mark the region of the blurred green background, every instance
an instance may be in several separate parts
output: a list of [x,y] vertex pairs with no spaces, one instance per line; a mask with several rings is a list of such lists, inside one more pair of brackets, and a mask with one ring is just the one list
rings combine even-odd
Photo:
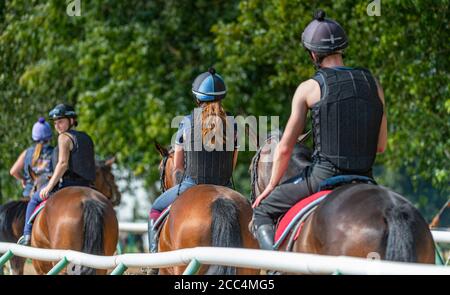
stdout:
[[[381,16],[367,16],[366,8],[370,1],[349,1],[251,0],[145,1],[81,0],[81,17],[69,17],[66,13],[67,1],[0,0],[0,202],[20,197],[20,186],[9,174],[9,169],[21,152],[31,144],[31,127],[39,116],[47,115],[52,106],[59,102],[74,103],[79,114],[80,129],[90,133],[96,144],[96,152],[102,157],[117,155],[118,168],[130,170],[132,177],[144,179],[149,191],[157,192],[158,166],[160,158],[153,146],[154,140],[167,145],[176,130],[169,127],[173,116],[188,113],[194,106],[190,90],[193,79],[213,65],[226,81],[229,91],[224,103],[226,109],[237,115],[271,116],[279,115],[283,127],[290,112],[290,101],[298,84],[313,75],[314,69],[300,42],[301,33],[318,7],[323,9],[346,29],[350,42],[345,58],[346,65],[368,67],[378,78],[385,90],[389,129],[388,150],[378,157],[375,175],[379,183],[389,187],[410,199],[429,221],[450,195],[450,103],[449,46],[450,42],[449,1],[381,0]],[[241,152],[234,177],[238,191],[248,196],[250,191],[249,164],[254,152]]]

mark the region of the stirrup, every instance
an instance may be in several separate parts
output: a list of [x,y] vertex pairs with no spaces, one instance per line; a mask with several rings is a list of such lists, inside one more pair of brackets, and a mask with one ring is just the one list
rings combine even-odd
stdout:
[[24,235],[20,237],[17,243],[17,244],[25,246],[30,246],[31,244],[31,235]]

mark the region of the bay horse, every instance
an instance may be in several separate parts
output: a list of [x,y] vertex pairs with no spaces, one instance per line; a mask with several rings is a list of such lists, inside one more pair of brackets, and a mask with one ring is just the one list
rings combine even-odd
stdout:
[[[33,231],[37,223],[33,225],[32,237],[43,234],[41,238],[36,239],[32,246],[43,248],[69,249],[86,252],[104,253],[104,255],[111,255],[112,243],[116,248],[117,232],[117,221],[110,208],[119,204],[121,199],[121,195],[110,168],[114,162],[114,157],[108,160],[96,162],[96,174],[94,186],[98,192],[88,189],[82,189],[95,202],[89,201],[87,207],[96,211],[105,211],[105,217],[95,215],[93,221],[89,214],[73,213],[72,211],[77,209],[82,210],[87,198],[85,195],[83,205],[74,203],[74,198],[67,203],[71,208],[60,208],[61,204],[68,198],[74,197],[80,202],[81,195],[75,196],[77,190],[68,191],[68,197],[58,197],[58,202],[52,201],[56,194],[51,197],[38,217],[42,225],[47,224],[52,227],[52,232],[59,231],[50,236],[47,230],[42,229],[40,233]],[[9,202],[0,207],[0,242],[16,243],[22,234],[25,221],[25,213],[29,199],[22,199]],[[103,230],[99,224],[86,228],[88,235],[94,229],[96,239],[84,239],[82,217],[89,217],[93,222],[103,218],[105,225]],[[23,274],[25,258],[13,256],[10,261],[12,275]],[[46,273],[53,264],[49,262],[32,262],[39,274]],[[50,214],[54,214],[56,209],[61,211],[56,216],[40,217],[46,211]],[[94,273],[93,270],[79,268],[79,273]],[[99,249],[101,239],[105,240],[103,249]],[[98,275],[105,271],[97,271]],[[72,227],[67,224],[74,222]],[[96,200],[101,200],[99,206]],[[40,181],[45,182],[44,176]],[[70,230],[70,232],[64,233],[65,230]],[[110,201],[105,200],[106,196]],[[46,209],[48,205],[51,209]],[[69,214],[64,218],[64,214]],[[72,236],[67,238],[67,234]],[[44,243],[39,242],[44,239]],[[80,243],[84,244],[81,248]]]
[[[337,256],[341,255],[367,258],[374,257],[393,261],[427,263],[431,264],[435,263],[435,248],[433,238],[426,222],[417,209],[404,197],[384,187],[376,185],[359,183],[340,186],[331,192],[304,221],[303,227],[297,239],[290,248],[293,252],[298,252]],[[252,183],[252,202],[264,190],[270,179],[272,168],[272,155],[269,151],[270,145],[276,145],[278,136],[269,137],[253,158],[250,168]],[[311,164],[310,160],[311,152],[303,143],[297,141],[288,169],[281,182],[299,175],[303,168]],[[286,248],[286,240],[279,248]]]
[[[248,228],[252,213],[252,209],[248,200],[236,191],[227,187],[203,184],[192,187],[181,194],[171,206],[169,214],[162,228],[158,243],[158,251],[163,252],[179,249],[203,246],[249,248],[258,249],[258,245]],[[174,184],[168,175],[172,175],[174,165],[173,160],[173,151],[156,144],[158,150],[163,158],[160,164],[162,190],[171,188]],[[199,269],[199,274],[258,274],[260,270],[239,268],[224,266],[204,266]],[[173,274],[178,275],[183,273],[187,266],[176,266],[168,268],[160,269],[160,274]]]

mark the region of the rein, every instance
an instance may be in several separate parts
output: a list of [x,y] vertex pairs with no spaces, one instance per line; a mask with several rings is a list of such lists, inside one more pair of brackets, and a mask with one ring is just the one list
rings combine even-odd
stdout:
[[165,186],[165,182],[164,181],[166,174],[166,166],[169,156],[169,155],[165,156],[164,155],[162,165],[160,173],[160,184],[162,192],[164,193],[167,189]]

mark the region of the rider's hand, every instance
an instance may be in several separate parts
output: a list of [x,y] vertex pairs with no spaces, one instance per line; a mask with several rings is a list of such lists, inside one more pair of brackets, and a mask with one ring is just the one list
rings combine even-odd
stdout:
[[275,187],[269,184],[265,189],[256,199],[252,206],[252,208],[255,208],[259,206],[260,202],[264,199],[273,191]]
[[49,194],[52,189],[52,188],[47,185],[40,191],[39,195],[42,200],[46,200],[47,199]]

